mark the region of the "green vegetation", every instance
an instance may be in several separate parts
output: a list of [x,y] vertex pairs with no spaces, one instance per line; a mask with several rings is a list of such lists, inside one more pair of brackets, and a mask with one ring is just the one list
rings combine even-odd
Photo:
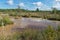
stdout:
[[28,10],[18,8],[16,9],[0,9],[0,14],[8,14],[9,16],[18,17],[29,17],[40,18],[52,20],[56,20],[60,21],[60,17],[59,19],[60,15],[60,10],[58,10],[55,8],[54,7],[51,11],[47,11],[39,10],[37,7],[36,11]]
[[4,17],[3,19],[4,25],[10,24],[14,24],[13,23],[8,17]]
[[0,26],[4,25],[4,26],[9,24],[13,24],[13,22],[8,18],[10,17],[4,16],[5,17],[1,16],[0,19]]

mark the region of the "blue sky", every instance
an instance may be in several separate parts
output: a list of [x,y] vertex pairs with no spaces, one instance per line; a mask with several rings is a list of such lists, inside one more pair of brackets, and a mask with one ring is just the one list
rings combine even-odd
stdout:
[[36,10],[34,9],[39,8],[41,10],[51,10],[52,7],[54,7],[58,9],[60,9],[60,0],[0,0],[0,9],[10,9],[14,8],[13,9],[18,7],[16,6],[19,6],[24,9],[32,10]]

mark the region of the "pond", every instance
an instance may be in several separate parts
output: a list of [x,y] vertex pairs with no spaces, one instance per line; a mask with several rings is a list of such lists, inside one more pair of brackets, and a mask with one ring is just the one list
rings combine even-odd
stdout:
[[56,21],[46,20],[48,19],[36,18],[23,18],[19,19],[14,19],[14,21],[15,25],[13,29],[17,29],[18,30],[26,28],[30,29],[28,28],[35,29],[44,29],[49,26],[52,26],[53,28],[57,28],[57,27],[60,22]]

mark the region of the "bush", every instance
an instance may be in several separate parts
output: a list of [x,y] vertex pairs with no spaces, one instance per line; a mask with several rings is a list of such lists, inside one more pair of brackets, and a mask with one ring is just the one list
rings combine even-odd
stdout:
[[13,22],[8,18],[10,17],[5,17],[7,16],[3,17],[2,21],[1,19],[0,22],[0,26],[2,26],[2,22],[5,24],[3,25],[13,24]]
[[0,20],[0,26],[2,26],[2,20]]

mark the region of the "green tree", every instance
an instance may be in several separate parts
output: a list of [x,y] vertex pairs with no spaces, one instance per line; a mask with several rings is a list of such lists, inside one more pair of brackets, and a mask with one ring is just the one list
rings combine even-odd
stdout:
[[56,8],[52,8],[52,13],[55,14],[56,14],[58,10]]
[[39,10],[37,7],[36,11],[38,12]]

